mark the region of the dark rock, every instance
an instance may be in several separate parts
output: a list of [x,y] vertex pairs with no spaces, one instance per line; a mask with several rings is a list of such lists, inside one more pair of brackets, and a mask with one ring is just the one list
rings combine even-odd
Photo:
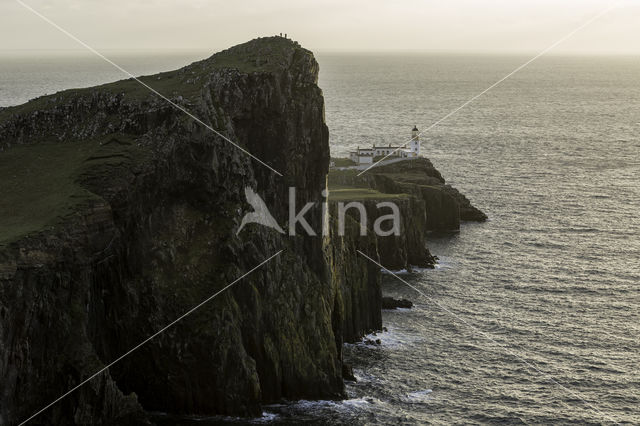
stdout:
[[[329,186],[344,186],[363,187],[373,189],[385,194],[410,194],[414,200],[415,207],[409,207],[413,214],[408,216],[414,217],[410,228],[415,230],[416,234],[420,234],[423,229],[430,231],[443,231],[458,230],[460,226],[460,221],[476,221],[481,222],[487,219],[484,213],[472,205],[470,201],[456,189],[447,184],[441,174],[427,158],[419,158],[412,160],[402,161],[386,165],[374,167],[360,176],[349,171],[332,170],[329,175]],[[416,208],[422,209],[421,214],[415,214]],[[419,263],[412,263],[418,266],[423,266]],[[426,240],[423,234],[422,241]]]
[[[282,224],[287,217],[288,186],[297,187],[297,204],[322,203],[329,160],[328,130],[324,122],[322,91],[317,87],[318,65],[310,52],[283,38],[267,38],[245,43],[179,70],[148,78],[152,85],[283,174],[281,178],[130,79],[89,89],[69,90],[0,111],[0,155],[23,156],[26,163],[45,157],[66,189],[50,206],[24,187],[37,188],[37,173],[24,172],[20,179],[24,198],[23,205],[51,216],[0,245],[0,420],[9,424],[20,422],[281,249],[282,254],[37,417],[38,423],[117,424],[143,422],[146,410],[183,414],[260,415],[261,403],[287,399],[336,399],[344,395],[341,343],[359,339],[365,330],[381,328],[380,274],[377,267],[356,253],[358,249],[377,253],[377,240],[357,237],[355,222],[344,237],[287,237],[255,224],[235,235],[244,212],[248,211],[243,188],[255,188]],[[320,209],[305,216],[315,230],[323,229]]]
[[443,189],[455,199],[459,206],[460,210],[460,220],[465,221],[480,222],[485,222],[488,218],[486,214],[471,204],[470,200],[463,194],[456,189],[448,185],[444,185]]
[[413,307],[413,303],[406,299],[395,299],[391,297],[382,297],[382,309],[391,309],[404,308],[408,309]]
[[[346,230],[349,234],[349,238],[360,240],[359,246],[371,248],[363,251],[387,268],[393,270],[409,269],[413,266],[425,268],[434,268],[435,260],[426,245],[426,236],[428,231],[425,213],[425,202],[414,198],[403,198],[392,201],[398,206],[400,213],[400,235],[377,236],[373,229],[373,224],[376,218],[381,214],[377,206],[379,200],[362,200],[368,219],[368,226],[367,236],[358,236],[360,219],[358,211],[354,209],[347,210],[346,214],[347,226]],[[332,218],[337,216],[337,202],[330,202],[330,210]]]
[[353,372],[353,369],[351,365],[343,362],[342,367],[342,375],[344,380],[356,382],[357,380]]
[[359,250],[369,253],[378,253],[377,240],[371,232],[366,237],[361,237],[359,224],[349,216],[346,217],[345,236],[336,235],[336,216],[331,214],[332,225],[330,229],[332,242],[327,251],[327,259],[333,272],[332,277],[341,292],[341,297],[335,301],[340,305],[334,308],[334,324],[341,324],[342,330],[335,335],[340,338],[340,346],[342,341],[352,343],[357,342],[365,335],[382,328],[381,297],[381,274],[378,266],[361,256]]

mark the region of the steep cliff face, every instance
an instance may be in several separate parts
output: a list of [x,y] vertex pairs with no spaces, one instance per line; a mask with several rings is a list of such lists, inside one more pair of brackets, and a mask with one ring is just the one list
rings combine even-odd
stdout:
[[[62,92],[0,111],[0,170],[3,175],[0,240],[0,424],[24,419],[281,249],[282,253],[215,299],[37,417],[45,423],[92,423],[143,422],[147,410],[183,413],[256,415],[262,402],[288,398],[339,398],[343,393],[341,347],[343,337],[354,341],[361,333],[380,326],[379,278],[374,267],[355,254],[356,240],[346,237],[334,246],[328,238],[308,236],[303,231],[293,238],[253,223],[236,235],[243,214],[252,210],[245,202],[244,188],[253,188],[263,199],[281,225],[287,222],[288,187],[296,187],[296,205],[321,201],[329,162],[328,133],[324,120],[322,93],[317,86],[318,66],[311,53],[279,37],[254,40],[174,71],[141,79],[279,171],[282,178],[133,81],[127,80],[94,88]],[[318,234],[322,228],[322,209],[314,208],[305,217]]]
[[381,279],[379,267],[362,257],[358,250],[375,258],[379,257],[378,250],[378,239],[370,231],[364,236],[360,236],[360,225],[358,221],[349,216],[345,216],[344,233],[340,235],[335,204],[330,204],[331,218],[331,240],[327,247],[327,257],[333,271],[332,278],[339,289],[341,297],[337,299],[338,306],[334,310],[334,324],[341,324],[340,332],[343,342],[355,342],[361,339],[363,335],[382,328]]
[[[376,248],[368,251],[369,255],[390,270],[412,269],[414,267],[433,268],[437,259],[432,256],[427,246],[428,232],[436,230],[443,230],[447,231],[459,229],[461,220],[482,221],[488,219],[484,213],[472,205],[468,199],[454,188],[446,184],[444,178],[427,158],[420,158],[374,167],[361,175],[359,170],[345,168],[335,168],[330,171],[328,181],[334,214],[341,209],[345,209],[351,201],[358,201],[365,207],[365,219],[357,209],[347,209],[346,213],[350,220],[357,224],[366,224],[369,235],[374,241],[368,245]],[[373,232],[372,223],[379,217],[390,213],[380,211],[377,207],[389,202],[396,204],[399,212],[399,235],[380,236]],[[357,238],[357,232],[351,232],[352,238]]]
[[[376,250],[369,251],[361,250],[390,270],[410,270],[414,267],[427,268],[434,268],[435,260],[427,247],[427,233],[426,208],[424,200],[402,194],[397,197],[387,197],[381,193],[379,198],[365,199],[359,200],[356,193],[347,201],[342,201],[342,208],[346,207],[352,200],[363,204],[365,213],[364,219],[357,209],[349,208],[345,213],[347,218],[358,225],[358,229],[347,235],[352,239],[359,239]],[[390,233],[389,235],[380,235],[374,230],[374,222],[392,213],[390,208],[383,205],[391,201],[398,209],[399,216],[397,221],[398,233],[391,233],[392,223],[388,220],[381,226],[381,230]],[[336,216],[340,216],[337,212],[340,207],[340,201],[336,200],[331,203]],[[359,236],[360,224],[366,224],[367,230],[366,237]],[[372,243],[368,240],[376,240]]]

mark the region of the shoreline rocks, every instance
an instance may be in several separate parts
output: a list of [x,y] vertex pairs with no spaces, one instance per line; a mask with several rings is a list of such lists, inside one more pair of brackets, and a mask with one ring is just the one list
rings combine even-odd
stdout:
[[382,309],[394,310],[399,308],[410,309],[413,307],[413,303],[406,299],[395,299],[391,297],[386,297],[386,296],[382,298]]

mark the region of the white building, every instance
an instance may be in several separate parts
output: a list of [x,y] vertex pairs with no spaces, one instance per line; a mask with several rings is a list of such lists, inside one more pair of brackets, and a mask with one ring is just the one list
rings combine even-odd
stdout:
[[373,159],[375,155],[374,149],[361,149],[359,146],[356,151],[349,152],[349,158],[354,162],[358,164],[369,164],[373,163]]
[[419,130],[414,126],[410,142],[401,147],[388,145],[387,147],[375,146],[375,145],[371,148],[362,148],[358,147],[358,149],[349,153],[349,158],[357,164],[371,164],[379,157],[389,156],[389,158],[397,157],[404,158],[414,158],[420,156],[420,149]]

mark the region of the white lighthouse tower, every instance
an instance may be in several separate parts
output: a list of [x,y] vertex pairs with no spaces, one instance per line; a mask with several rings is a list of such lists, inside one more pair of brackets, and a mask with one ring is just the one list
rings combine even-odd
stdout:
[[416,157],[420,155],[420,142],[419,135],[420,133],[416,125],[413,129],[412,132],[412,136],[411,141],[409,145],[410,152]]

